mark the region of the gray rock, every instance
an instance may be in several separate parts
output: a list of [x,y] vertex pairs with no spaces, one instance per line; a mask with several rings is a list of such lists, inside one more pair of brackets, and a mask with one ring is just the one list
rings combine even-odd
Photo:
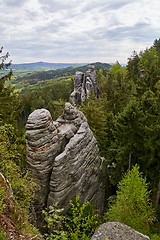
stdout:
[[124,224],[117,222],[108,222],[103,224],[95,231],[95,232],[91,239],[92,240],[107,240],[105,239],[112,240],[150,240],[150,238],[143,234],[136,231],[130,227]]
[[89,96],[91,89],[92,89],[94,93],[96,98],[98,98],[99,92],[99,88],[98,88],[96,72],[94,66],[95,65],[88,65],[87,68],[87,70],[85,74],[81,72],[77,71],[75,75],[74,86],[74,91],[71,93],[70,98],[74,106],[79,105]]
[[69,103],[66,103],[63,115],[57,119],[57,121],[53,122],[49,111],[44,109],[39,109],[30,114],[26,126],[27,163],[29,170],[40,186],[40,190],[36,193],[36,202],[37,208],[41,209],[44,206],[48,206],[53,204],[53,202],[58,202],[58,208],[64,208],[64,212],[67,211],[69,204],[69,200],[74,200],[76,195],[79,195],[82,201],[90,201],[100,213],[103,211],[105,192],[106,187],[104,175],[105,177],[104,159],[100,157],[96,140],[88,125],[87,120],[83,113],[79,111]]

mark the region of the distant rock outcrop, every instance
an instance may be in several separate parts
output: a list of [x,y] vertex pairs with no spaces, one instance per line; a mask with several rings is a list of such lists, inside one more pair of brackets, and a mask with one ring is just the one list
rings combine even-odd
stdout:
[[136,231],[130,227],[124,224],[117,222],[109,222],[102,224],[95,232],[91,239],[92,240],[107,240],[105,239],[112,240],[150,240],[150,238],[145,235],[142,234]]
[[49,111],[45,109],[39,109],[30,114],[26,126],[27,161],[29,171],[31,170],[32,175],[38,182],[40,186],[40,189],[36,197],[36,204],[40,209],[43,206],[48,206],[53,204],[53,202],[58,202],[58,207],[66,209],[64,211],[65,213],[69,205],[69,200],[74,200],[76,195],[79,195],[81,200],[85,201],[89,200],[99,212],[103,211],[105,192],[105,177],[104,179],[105,170],[103,164],[104,159],[100,157],[96,140],[92,132],[89,127],[86,119],[82,112],[79,111],[69,103],[66,103],[63,115],[53,122]]
[[98,88],[96,72],[94,66],[95,65],[88,65],[87,68],[88,68],[85,74],[81,72],[77,71],[75,75],[74,86],[74,91],[71,93],[70,98],[74,106],[81,105],[82,102],[87,98],[88,98],[89,94],[91,90],[92,89],[94,93],[96,98],[98,98],[99,92],[99,88]]

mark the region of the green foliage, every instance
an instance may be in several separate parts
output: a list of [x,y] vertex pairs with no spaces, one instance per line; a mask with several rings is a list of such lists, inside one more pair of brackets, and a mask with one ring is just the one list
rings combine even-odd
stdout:
[[[0,78],[0,123],[1,125],[5,123],[15,124],[16,123],[15,119],[18,115],[19,111],[18,112],[19,102],[17,96],[14,92],[13,90],[15,90],[9,85],[10,86],[6,86],[6,82],[10,79],[12,75],[12,71],[10,70],[7,74]],[[7,63],[5,63],[6,59],[7,59],[9,55],[8,52],[5,56],[1,56],[0,59],[1,61],[0,66],[0,70],[3,70],[8,69],[9,65],[10,67],[11,62]],[[2,48],[1,47],[0,53],[2,52]]]
[[133,51],[133,53],[129,59],[128,57],[128,62],[127,66],[128,74],[129,79],[134,80],[132,81],[136,84],[138,80],[138,79],[140,76],[140,72],[138,66],[140,58],[138,54],[137,55],[136,51]]
[[137,163],[139,164],[141,169],[144,173],[151,184],[153,192],[155,192],[157,188],[159,172],[160,171],[159,160],[158,160],[160,155],[159,148],[159,126],[160,124],[159,107],[160,102],[159,93],[155,93],[151,91],[146,91],[142,96],[134,100],[129,101],[121,112],[114,117],[111,131],[113,135],[110,146],[108,150],[108,160],[110,163],[115,162],[116,166],[115,178],[111,179],[113,184],[117,184],[117,183],[121,178],[121,174],[129,168]]
[[[33,72],[32,73],[33,69],[29,73],[27,69],[20,73],[21,72],[13,70],[14,76],[11,80],[11,84],[14,84],[15,88],[20,90],[25,89],[26,91],[26,88],[31,91],[32,89],[37,90],[40,88],[48,86],[60,81],[69,81],[72,75],[73,76],[74,75],[76,71],[80,71],[85,72],[87,69],[87,65],[83,66],[74,66],[61,68],[61,65],[59,69],[44,71],[37,71]],[[93,64],[95,67],[95,69],[103,69],[106,71],[108,71],[110,67],[110,65],[106,63],[93,63]],[[14,69],[14,64],[13,67]]]
[[56,120],[62,113],[66,101],[69,101],[69,97],[71,93],[73,90],[73,84],[72,79],[70,79],[66,81],[55,82],[54,84],[47,86],[43,88],[32,91],[27,90],[20,93],[19,98],[21,103],[21,107],[23,110],[20,115],[19,113],[18,120],[19,129],[24,129],[27,119],[30,113],[37,109],[42,108],[49,110],[52,116],[53,120]]
[[153,240],[160,240],[160,236],[156,235],[158,234],[155,234],[151,235],[150,239]]
[[120,183],[119,182],[117,193],[117,197],[115,201],[111,203],[110,207],[107,213],[106,214],[106,219],[109,221],[116,221],[121,222],[143,233],[148,233],[150,229],[150,224],[152,224],[155,219],[153,210],[150,202],[150,198],[149,197],[150,193],[148,190],[148,184],[146,183],[146,179],[143,178],[141,173],[139,172],[139,168],[137,165],[132,168],[132,170],[127,172]]
[[158,57],[156,49],[152,47],[152,48],[145,50],[143,54],[142,52],[138,65],[139,71],[142,71],[143,69],[143,73],[141,75],[137,84],[138,84],[138,88],[137,89],[140,94],[141,94],[148,90],[155,91],[156,89],[156,83],[159,81],[160,77],[160,69],[158,63]]
[[57,207],[58,203],[54,203],[53,206],[49,206],[49,210],[43,210],[42,213],[43,214],[45,218],[44,218],[47,224],[48,229],[48,233],[47,233],[44,235],[46,240],[67,240],[66,233],[66,232],[62,230],[62,226],[61,226],[63,219],[64,221],[64,216],[60,215],[63,210],[64,209],[58,209]]
[[8,240],[8,236],[4,229],[1,230],[0,228],[0,240]]
[[70,207],[68,211],[66,216],[61,215],[64,209],[58,209],[57,207],[58,203],[53,204],[53,206],[50,206],[48,211],[47,209],[42,211],[45,220],[47,224],[48,231],[47,232],[44,236],[46,240],[59,240],[57,239],[64,240],[89,240],[93,234],[95,230],[95,229],[99,224],[98,220],[100,220],[98,216],[95,212],[92,205],[88,202],[82,203],[80,203],[80,199],[79,196],[76,196],[76,201],[75,203],[71,201],[70,202]]
[[84,203],[80,203],[80,199],[79,196],[76,196],[76,201],[74,204],[71,200],[70,203],[70,207],[68,211],[67,215],[64,220],[64,227],[67,232],[68,239],[73,240],[89,240],[93,234],[96,228],[99,224],[98,220],[99,220],[98,216],[95,212],[92,206],[88,201]]
[[160,127],[160,114],[159,110],[160,106],[160,93],[158,92],[146,91],[141,98],[141,102],[140,102],[144,115],[144,119],[143,124],[145,131],[145,135],[143,136],[144,142],[144,152],[142,156],[141,154],[141,160],[145,167],[144,167],[143,171],[147,176],[147,177],[151,184],[154,193],[156,188],[157,190],[157,187],[159,180],[160,167],[159,162],[160,150],[159,152],[160,141],[159,137]]
[[159,60],[159,68],[160,66],[160,38],[158,39],[156,39],[153,44],[153,47],[157,48],[156,49]]
[[143,112],[140,107],[137,101],[134,100],[129,102],[126,106],[123,111],[122,111],[114,118],[113,123],[112,134],[113,132],[113,140],[109,149],[108,156],[111,162],[115,162],[116,164],[115,180],[111,179],[115,185],[119,181],[120,181],[122,173],[132,166],[137,163],[140,163],[140,156],[143,155],[144,143],[144,133],[145,131],[143,123],[143,119],[144,117]]
[[107,100],[103,98],[96,99],[94,96],[95,95],[91,92],[89,99],[86,100],[79,108],[84,114],[86,117],[88,121],[89,125],[95,136],[97,140],[99,148],[100,148],[101,152],[101,153],[104,157],[106,152],[106,148],[107,140],[106,142],[107,137],[106,126],[107,116],[109,116],[105,114],[105,110],[107,107]]
[[113,90],[112,82],[108,75],[107,76],[107,72],[106,72],[102,69],[98,69],[96,73],[97,73],[97,78],[98,84],[100,91],[100,95],[103,94],[105,94],[106,92],[108,100],[110,100],[112,96]]
[[18,202],[23,209],[28,209],[32,200],[33,199],[36,186],[35,184],[29,176],[28,172],[22,172],[20,165],[23,160],[23,154],[19,152],[19,147],[17,141],[18,141],[17,136],[16,136],[14,127],[11,125],[5,124],[7,125],[1,126],[0,127],[0,172],[4,175],[6,179],[8,179],[12,187],[14,194],[15,197]]
[[129,81],[128,76],[128,72],[127,68],[123,66],[123,68],[118,62],[115,64],[111,66],[109,73],[109,77],[112,79],[110,80],[112,83],[112,97],[110,97],[111,108],[114,114],[116,114],[122,110],[126,103],[127,102],[131,99],[132,93],[131,89],[132,87],[132,83]]
[[3,209],[3,195],[5,192],[6,191],[2,188],[1,190],[0,188],[0,215],[2,213]]
[[109,71],[109,74],[111,77],[113,85],[116,89],[119,88],[117,89],[121,89],[125,87],[125,79],[127,74],[127,70],[126,67],[122,67],[118,62],[116,64],[112,65]]

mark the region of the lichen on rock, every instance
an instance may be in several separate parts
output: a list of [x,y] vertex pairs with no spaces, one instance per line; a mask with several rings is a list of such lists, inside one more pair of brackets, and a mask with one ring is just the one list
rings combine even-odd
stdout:
[[103,224],[95,231],[95,232],[91,239],[92,240],[107,240],[105,239],[112,240],[149,240],[151,239],[147,236],[142,234],[143,233],[138,232],[130,227],[124,224],[117,222],[108,222]]

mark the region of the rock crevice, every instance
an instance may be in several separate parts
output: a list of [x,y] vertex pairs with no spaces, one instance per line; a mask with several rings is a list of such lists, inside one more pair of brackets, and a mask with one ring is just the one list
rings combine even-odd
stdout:
[[87,71],[84,73],[77,71],[75,75],[74,86],[74,91],[71,93],[70,98],[74,106],[81,105],[81,103],[85,101],[86,98],[88,98],[91,90],[92,89],[94,94],[97,99],[99,95],[99,90],[97,82],[97,78],[95,69],[94,65],[88,65],[87,67]]
[[54,202],[58,202],[58,208],[64,208],[64,212],[67,211],[69,204],[69,200],[74,200],[76,195],[79,195],[82,201],[90,201],[100,213],[103,211],[105,192],[105,181],[104,177],[105,173],[104,168],[104,159],[100,157],[96,140],[88,125],[87,120],[83,113],[79,111],[69,103],[66,103],[63,115],[54,122],[51,117],[51,115],[47,109],[39,109],[30,114],[26,126],[27,163],[32,175],[41,187],[36,196],[36,203],[39,207],[52,205]]

